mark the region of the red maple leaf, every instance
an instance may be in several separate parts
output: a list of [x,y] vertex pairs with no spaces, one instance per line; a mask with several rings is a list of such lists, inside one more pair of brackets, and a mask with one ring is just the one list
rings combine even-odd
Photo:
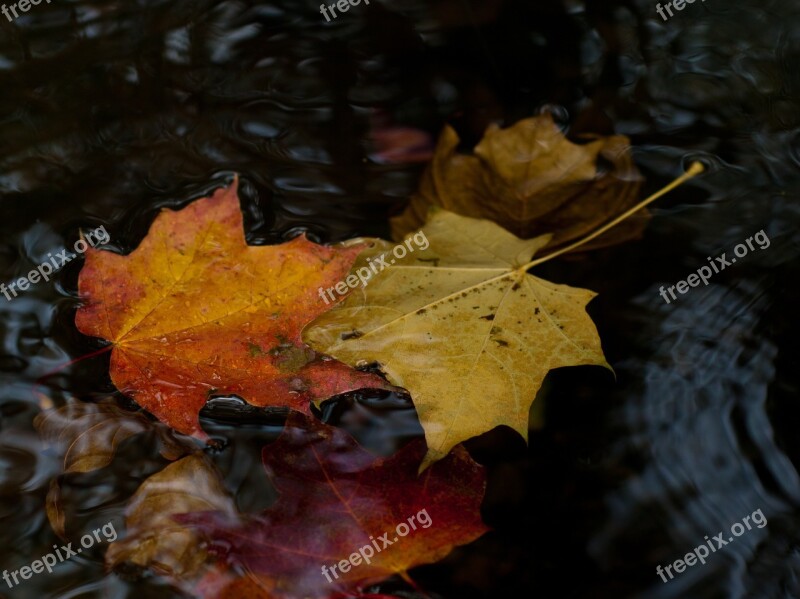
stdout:
[[280,494],[276,503],[259,516],[232,517],[215,512],[178,515],[174,519],[199,531],[208,541],[208,550],[233,570],[245,570],[249,575],[232,581],[224,589],[216,591],[218,597],[340,597],[396,574],[404,577],[409,568],[442,560],[456,545],[469,543],[488,530],[480,518],[480,505],[486,486],[485,469],[471,459],[462,446],[418,476],[418,468],[426,450],[423,440],[415,440],[391,457],[378,459],[359,447],[346,432],[293,413],[279,439],[262,451],[266,469]]

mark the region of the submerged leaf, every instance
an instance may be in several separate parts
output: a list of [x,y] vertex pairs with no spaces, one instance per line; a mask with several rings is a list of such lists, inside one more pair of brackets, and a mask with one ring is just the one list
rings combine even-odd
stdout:
[[[584,308],[595,295],[592,291],[555,284],[526,273],[525,267],[532,255],[548,243],[548,236],[522,241],[492,222],[464,217],[438,209],[423,229],[430,243],[428,249],[408,254],[358,292],[311,324],[304,332],[306,342],[349,364],[378,360],[391,382],[410,390],[429,448],[424,465],[442,458],[457,444],[501,425],[508,425],[527,439],[529,409],[547,373],[554,368],[578,365],[607,366],[596,329]],[[356,268],[388,247],[379,245],[359,255]]]
[[[599,138],[580,146],[567,140],[547,113],[536,117],[525,119],[506,129],[492,125],[471,156],[456,151],[460,141],[455,130],[447,126],[441,135],[434,157],[406,211],[392,220],[393,238],[398,239],[422,226],[430,206],[441,207],[461,215],[492,220],[516,235],[525,238],[552,233],[549,248],[560,247],[584,236],[609,219],[636,204],[641,184],[641,177],[631,158],[629,140],[623,136]],[[583,249],[616,243],[639,236],[646,223],[643,212]],[[608,172],[603,172],[602,162],[609,165]]]
[[[154,430],[159,437],[161,454],[167,459],[174,460],[189,451],[189,447],[174,437],[169,429],[140,413],[123,410],[110,400],[97,403],[74,402],[60,408],[47,410],[38,414],[34,420],[34,426],[47,444],[63,457],[63,474],[88,472],[105,467],[111,462],[119,444],[132,436]],[[61,502],[61,476],[51,481],[46,501],[46,511],[52,527],[61,538],[65,538],[65,516]]]
[[183,433],[206,438],[199,425],[198,413],[211,395],[235,394],[256,406],[288,406],[307,413],[310,403],[361,388],[387,388],[387,384],[378,376],[357,371],[312,351],[299,339],[302,327],[330,307],[320,299],[317,288],[333,286],[345,276],[361,247],[327,247],[314,244],[302,236],[277,246],[247,246],[244,234],[236,183],[210,197],[196,201],[179,211],[163,210],[138,248],[127,256],[89,248],[78,285],[85,302],[75,317],[80,332],[112,341],[111,378],[115,385],[164,422]]
[[172,515],[210,510],[231,514],[235,513],[235,505],[220,481],[219,475],[204,456],[194,454],[169,465],[163,470],[149,477],[140,487],[132,498],[126,511],[126,523],[127,533],[124,539],[113,543],[106,553],[106,564],[112,568],[124,563],[131,563],[143,568],[148,568],[177,580],[197,578],[208,570],[208,554],[201,545],[199,535],[193,530],[175,521]]
[[[276,503],[260,516],[231,517],[229,513],[201,513],[175,517],[181,522],[193,524],[209,540],[210,550],[236,569],[244,569],[248,578],[235,581],[217,597],[329,597],[374,583],[393,575],[404,575],[409,568],[443,559],[455,546],[473,541],[488,530],[481,520],[479,509],[486,485],[485,471],[461,448],[419,477],[416,470],[425,451],[422,440],[413,442],[389,458],[379,459],[362,450],[346,432],[293,413],[279,439],[263,450],[264,463],[280,495]],[[356,564],[340,568],[343,559]]]
[[169,431],[146,417],[143,413],[124,410],[110,400],[98,403],[80,402],[71,403],[58,409],[47,410],[38,414],[34,420],[34,426],[47,444],[63,455],[63,473],[87,472],[107,466],[112,460],[118,445],[130,437],[153,429],[158,433],[161,444],[161,454],[168,459],[175,459],[188,450],[186,446],[172,436]]

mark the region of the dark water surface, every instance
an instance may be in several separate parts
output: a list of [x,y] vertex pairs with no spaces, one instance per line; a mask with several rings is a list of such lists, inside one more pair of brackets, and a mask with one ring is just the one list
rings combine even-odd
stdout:
[[[410,572],[430,596],[451,599],[523,597],[641,597],[674,598],[800,597],[800,407],[798,358],[800,129],[800,1],[696,1],[664,23],[651,1],[373,0],[326,24],[315,0],[271,3],[196,0],[116,2],[54,0],[36,6],[12,24],[0,15],[0,281],[13,281],[77,239],[79,230],[104,224],[117,252],[136,248],[160,208],[182,206],[239,173],[249,243],[277,243],[304,231],[323,243],[361,235],[388,235],[388,219],[415,187],[423,166],[418,159],[446,121],[456,126],[468,150],[490,122],[512,123],[547,107],[573,134],[618,132],[630,136],[649,190],[655,190],[699,157],[711,171],[658,202],[643,240],[542,266],[539,276],[600,292],[589,307],[618,380],[596,367],[552,372],[537,400],[545,418],[531,433],[530,447],[504,429],[469,443],[474,456],[489,467],[489,487],[482,514],[493,531],[437,564]],[[34,392],[34,381],[65,363],[103,346],[74,328],[80,260],[73,261],[49,283],[40,283],[10,303],[0,296],[2,343],[0,405],[0,569],[17,569],[46,553],[57,540],[44,513],[44,497],[61,464],[46,452],[31,423],[46,401]],[[218,399],[203,412],[202,425],[225,446],[211,453],[242,510],[262,510],[276,497],[260,466],[259,449],[279,433],[284,417]],[[164,466],[153,437],[125,441],[110,467],[64,481],[67,529],[74,537],[113,520],[120,532],[126,501],[144,479]],[[40,598],[181,596],[157,578],[103,573],[105,543],[27,582],[2,596]],[[346,428],[375,453],[388,454],[421,432],[409,400],[379,393],[343,396],[323,408],[324,418]],[[113,395],[106,354],[76,364],[47,379],[39,390],[55,405]],[[674,284],[762,229],[771,241],[667,306],[658,287]],[[769,524],[751,530],[665,584],[655,572],[760,508]],[[373,139],[390,126],[414,129],[399,137],[400,162],[388,160]],[[402,597],[417,597],[398,579],[374,589]]]

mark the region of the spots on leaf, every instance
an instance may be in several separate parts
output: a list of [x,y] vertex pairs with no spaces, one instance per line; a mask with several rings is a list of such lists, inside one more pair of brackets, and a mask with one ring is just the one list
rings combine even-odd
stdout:
[[494,342],[498,344],[501,347],[508,347],[509,343],[505,340],[497,337],[502,331],[502,328],[497,326],[493,326],[490,332],[490,336]]
[[423,258],[417,258],[417,261],[425,263],[432,263],[434,267],[438,267],[440,259],[441,258],[431,258],[427,259]]
[[311,348],[305,347],[290,346],[281,345],[269,352],[274,358],[274,364],[281,372],[295,372],[316,358],[316,353]]
[[248,352],[251,357],[256,357],[265,356],[269,354],[266,352],[258,345],[252,342],[248,342]]
[[359,338],[363,336],[363,332],[356,330],[351,331],[353,332],[346,333],[342,333],[340,336],[343,341]]
[[288,384],[289,389],[296,392],[302,392],[307,391],[310,387],[307,381],[299,377],[297,377],[290,380]]

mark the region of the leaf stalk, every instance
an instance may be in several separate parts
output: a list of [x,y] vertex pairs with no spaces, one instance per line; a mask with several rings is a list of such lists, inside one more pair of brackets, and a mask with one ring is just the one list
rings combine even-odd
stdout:
[[658,191],[590,234],[583,238],[569,245],[543,257],[533,260],[516,270],[524,272],[534,266],[541,264],[561,255],[571,251],[596,238],[651,203],[663,196],[690,179],[704,172],[705,168],[701,162],[695,161],[690,166],[685,173]]

